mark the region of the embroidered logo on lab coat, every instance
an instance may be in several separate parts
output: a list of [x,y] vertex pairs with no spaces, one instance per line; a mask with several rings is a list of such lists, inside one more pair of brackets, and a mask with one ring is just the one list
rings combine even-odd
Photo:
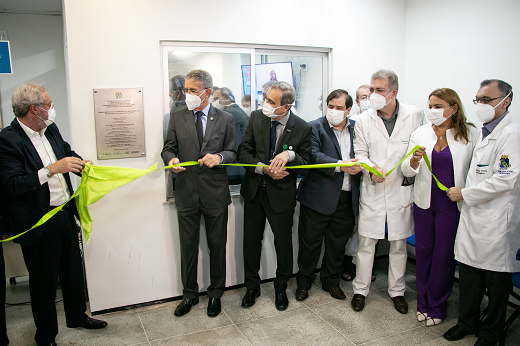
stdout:
[[502,155],[500,160],[499,171],[500,174],[511,174],[512,172],[512,170],[510,170],[511,166],[508,155]]

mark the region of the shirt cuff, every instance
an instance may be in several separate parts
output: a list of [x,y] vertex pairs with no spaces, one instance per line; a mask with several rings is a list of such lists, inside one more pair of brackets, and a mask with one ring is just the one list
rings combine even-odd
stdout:
[[288,162],[290,162],[294,161],[295,157],[295,155],[294,151],[290,150],[287,150],[288,154],[289,154],[289,158]]
[[218,163],[221,164],[222,164],[224,159],[222,154],[218,153],[217,156],[218,154],[221,158],[220,162]]
[[[261,167],[257,166],[256,168],[255,166],[255,173],[263,175],[264,174],[263,171],[263,167]],[[264,163],[260,162],[258,162],[257,165],[264,165]]]
[[47,178],[47,174],[44,167],[38,171],[38,176],[40,184],[42,185],[48,182],[49,180],[48,176]]
[[[336,166],[335,168],[335,172],[341,172],[341,168],[340,166]],[[342,163],[342,160],[338,160],[337,164],[338,163]]]

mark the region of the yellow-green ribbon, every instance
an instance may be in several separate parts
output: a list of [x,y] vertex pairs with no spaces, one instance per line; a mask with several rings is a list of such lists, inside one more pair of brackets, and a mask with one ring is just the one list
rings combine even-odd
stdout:
[[[89,212],[88,205],[93,204],[109,192],[134,180],[157,170],[157,163],[146,169],[127,168],[121,167],[97,166],[87,163],[82,172],[82,181],[76,192],[70,197],[68,201],[45,214],[37,223],[28,230],[15,236],[0,241],[4,242],[12,240],[42,225],[58,212],[70,201],[75,198],[76,205],[80,218],[84,237],[87,243],[89,242],[92,229],[92,219]],[[359,165],[377,176],[382,177],[382,173],[366,164],[357,162],[350,162],[346,163],[331,163],[289,166],[284,167],[287,169],[317,169],[322,168],[345,167]],[[175,167],[183,167],[200,165],[199,161],[188,161],[167,166],[158,169],[167,169]],[[236,164],[221,164],[221,166],[254,167],[269,167],[269,165],[262,165],[234,163]],[[421,146],[417,145],[393,168],[387,172],[387,176],[393,171],[407,158]],[[445,191],[448,189],[432,174],[438,186],[441,190]],[[431,166],[427,155],[425,153],[424,160],[431,173]]]

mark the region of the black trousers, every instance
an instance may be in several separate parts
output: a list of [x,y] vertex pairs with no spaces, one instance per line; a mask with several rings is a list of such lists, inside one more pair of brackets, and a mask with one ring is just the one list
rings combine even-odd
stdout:
[[2,298],[4,309],[0,309],[0,346],[4,346],[9,345],[9,340],[7,335],[6,324],[5,305],[6,293],[5,270],[5,264],[4,260],[2,243],[0,243],[0,276],[4,276],[4,285],[0,285],[0,294]]
[[335,286],[339,286],[340,273],[342,273],[345,248],[347,242],[352,233],[355,223],[355,218],[352,206],[352,193],[349,191],[342,191],[340,197],[337,207],[333,214],[327,215],[318,212],[301,204],[298,232],[299,232],[299,250],[298,259],[299,271],[297,275],[297,283],[299,287],[301,286],[310,288],[316,277],[315,270],[318,263],[321,252],[323,240],[325,244],[325,250],[320,273],[321,284],[324,289],[329,289]]
[[251,202],[245,202],[244,209],[244,231],[243,246],[245,277],[245,284],[247,289],[255,289],[259,287],[261,280],[259,274],[263,236],[267,217],[274,236],[274,242],[277,260],[276,277],[274,281],[275,292],[280,293],[285,291],[287,287],[287,283],[291,277],[293,268],[292,230],[294,209],[279,213],[275,212],[270,205],[265,187],[259,187],[256,195]]
[[208,296],[212,298],[219,298],[223,295],[225,287],[226,271],[226,253],[227,233],[228,207],[212,209],[206,209],[201,206],[191,207],[185,207],[177,206],[181,255],[181,277],[184,288],[183,293],[183,298],[193,299],[198,297],[199,288],[197,280],[198,258],[200,234],[200,226],[201,214],[204,218],[208,245],[210,257],[210,285],[207,290]]
[[36,327],[35,339],[37,343],[47,343],[55,340],[58,331],[58,327],[55,303],[57,285],[59,280],[61,286],[67,326],[76,326],[81,318],[85,316],[86,306],[82,261],[79,248],[78,232],[73,214],[64,208],[49,220],[44,233],[36,245],[21,245],[26,266],[29,272],[29,283],[32,312]]
[[512,288],[512,273],[488,271],[460,263],[459,270],[460,312],[457,324],[464,329],[472,332],[476,331],[478,321],[480,314],[480,307],[484,294],[487,288],[489,300],[489,314],[480,326],[479,336],[491,342],[498,342],[505,323],[508,299]]

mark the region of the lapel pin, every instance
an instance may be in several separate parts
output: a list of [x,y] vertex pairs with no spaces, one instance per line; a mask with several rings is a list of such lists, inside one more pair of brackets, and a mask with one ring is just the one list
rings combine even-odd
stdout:
[[287,129],[287,132],[291,132],[291,129]]
[[291,146],[289,146],[289,150],[292,150],[294,148]]
[[210,120],[213,120],[213,117],[211,117]]
[[283,146],[283,150],[287,150],[288,147],[286,147],[288,146],[284,144]]

